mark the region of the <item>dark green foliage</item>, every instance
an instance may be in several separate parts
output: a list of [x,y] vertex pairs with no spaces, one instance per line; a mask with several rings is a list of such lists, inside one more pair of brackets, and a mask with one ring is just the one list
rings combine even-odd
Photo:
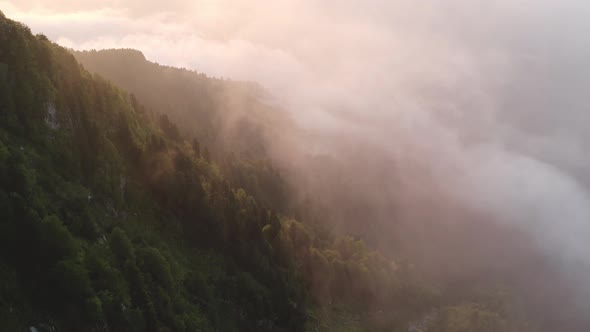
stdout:
[[56,216],[48,216],[40,223],[39,236],[39,244],[44,261],[49,262],[54,262],[63,258],[74,257],[78,251],[78,247],[70,232]]
[[151,276],[151,277],[159,286],[164,288],[169,291],[172,290],[173,282],[169,264],[159,251],[155,248],[142,248],[138,253],[140,265],[142,270],[143,271]]
[[[12,308],[14,318],[1,316],[0,327],[21,330],[30,325],[53,327],[59,331],[92,330],[104,325],[113,331],[271,330],[280,327],[300,331],[304,322],[285,319],[301,315],[288,303],[304,303],[303,293],[285,282],[290,268],[269,268],[275,258],[261,235],[260,209],[254,199],[244,193],[238,201],[234,190],[210,161],[209,150],[204,147],[202,160],[200,143],[187,144],[174,123],[164,116],[157,120],[150,118],[137,98],[120,90],[98,77],[93,77],[80,67],[69,53],[40,35],[35,37],[21,24],[2,18],[0,22],[0,94],[4,97],[0,103],[0,237],[2,296],[2,308]],[[217,254],[217,264],[204,259]]]
[[118,227],[116,227],[113,231],[110,237],[110,247],[113,253],[122,265],[129,260],[135,261],[135,258],[133,246],[126,234],[125,231]]

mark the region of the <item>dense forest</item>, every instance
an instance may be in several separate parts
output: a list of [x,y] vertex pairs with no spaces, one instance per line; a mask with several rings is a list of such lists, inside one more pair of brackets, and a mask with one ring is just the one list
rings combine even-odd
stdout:
[[133,94],[171,139],[178,141],[184,139],[190,140],[205,157],[215,159],[222,169],[227,180],[237,187],[243,188],[264,204],[280,210],[291,210],[295,208],[293,191],[281,176],[270,158],[270,141],[277,138],[279,128],[283,133],[294,126],[284,112],[273,106],[267,93],[256,83],[235,81],[213,78],[194,71],[165,66],[148,61],[140,51],[129,49],[112,49],[97,51],[70,51],[83,66],[91,72],[96,73]]
[[[144,56],[135,51],[103,53],[105,57],[122,57],[128,71],[114,69],[122,76],[105,78],[88,72],[69,51],[0,14],[0,329],[4,331],[305,331],[377,331],[486,332],[535,330],[520,314],[508,291],[487,285],[452,295],[423,281],[410,262],[381,254],[356,237],[335,234],[315,222],[299,220],[302,207],[290,205],[290,188],[268,158],[258,125],[271,126],[276,120],[270,109],[237,108],[232,101],[249,99],[253,105],[263,105],[255,100],[265,94],[256,84],[215,79],[189,71],[161,66],[155,70],[143,68]],[[75,53],[85,66],[96,69],[100,64],[91,53]],[[227,119],[245,111],[249,120],[227,126]],[[138,74],[147,87],[135,87],[123,81]]]
[[112,49],[96,51],[71,51],[79,62],[89,71],[98,73],[118,86],[132,93],[151,111],[166,115],[177,125],[180,132],[196,138],[211,149],[213,153],[231,152],[250,159],[262,158],[268,155],[268,138],[276,127],[284,128],[290,120],[276,108],[272,106],[272,98],[257,83],[236,81],[215,78],[190,70],[161,65],[148,61],[140,51],[129,49]]

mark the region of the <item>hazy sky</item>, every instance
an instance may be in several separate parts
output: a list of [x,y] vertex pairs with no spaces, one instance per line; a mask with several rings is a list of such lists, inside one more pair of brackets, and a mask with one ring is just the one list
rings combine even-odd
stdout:
[[[7,16],[28,24],[34,32],[41,32],[62,45],[79,49],[134,48],[142,50],[148,59],[161,63],[192,68],[210,75],[259,81],[272,92],[305,128],[337,138],[341,135],[396,158],[398,172],[419,164],[428,169],[445,192],[473,208],[495,215],[497,219],[527,230],[537,238],[540,246],[566,266],[590,267],[590,156],[590,116],[587,98],[590,90],[590,2],[581,0],[510,0],[488,1],[458,0],[356,0],[289,0],[257,1],[249,0],[145,1],[40,1],[0,1],[0,8]],[[582,274],[583,287],[590,292],[590,274]]]

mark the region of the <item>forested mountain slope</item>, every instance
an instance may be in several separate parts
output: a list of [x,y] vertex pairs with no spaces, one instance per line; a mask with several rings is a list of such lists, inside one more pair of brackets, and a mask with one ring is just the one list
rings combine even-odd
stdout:
[[[292,218],[282,206],[264,195],[265,186],[255,186],[256,196],[240,186],[235,174],[222,169],[205,151],[202,145],[164,118],[151,115],[140,96],[135,97],[102,78],[88,73],[67,50],[49,41],[42,35],[33,36],[27,27],[0,15],[0,330],[22,332],[32,326],[41,331],[340,331],[345,330],[402,331],[427,319],[434,331],[524,331],[523,327],[508,319],[506,295],[486,292],[477,297],[445,299],[431,287],[422,286],[407,262],[397,262],[369,249],[363,242],[349,237],[335,238],[328,232],[318,233],[311,227]],[[215,146],[216,124],[201,124],[204,132],[193,134]],[[204,104],[201,112],[219,112]],[[212,91],[200,91],[206,100]]]
[[[71,54],[41,36],[33,37],[25,26],[2,18],[0,32],[2,72],[1,190],[2,218],[2,326],[9,330],[18,330],[29,324],[43,324],[63,330],[85,329],[132,330],[269,330],[279,326],[299,330],[304,323],[305,298],[301,279],[287,259],[283,259],[270,243],[278,235],[280,223],[276,215],[261,207],[242,190],[229,188],[216,167],[194,153],[192,145],[167,137],[126,93],[97,77],[93,77],[80,67]],[[268,224],[267,240],[261,231]]]
[[112,49],[96,51],[71,51],[79,62],[87,69],[98,74],[130,92],[145,106],[147,112],[155,116],[163,129],[173,139],[178,140],[181,135],[193,141],[193,145],[198,145],[201,153],[209,158],[215,159],[229,181],[236,186],[244,188],[265,205],[285,210],[292,210],[294,204],[288,201],[294,196],[292,190],[269,160],[269,142],[281,132],[285,133],[292,125],[285,113],[263,101],[269,99],[263,89],[255,83],[213,78],[194,71],[165,66],[148,61],[140,51],[129,49]]
[[165,114],[178,125],[181,132],[193,136],[218,154],[231,151],[242,157],[254,159],[267,157],[267,142],[273,128],[288,126],[288,117],[272,107],[267,93],[256,83],[235,81],[209,77],[204,74],[189,70],[160,65],[147,60],[141,52],[133,49],[111,49],[96,51],[72,51],[77,60],[91,72],[95,72],[132,93],[151,111],[161,114]]

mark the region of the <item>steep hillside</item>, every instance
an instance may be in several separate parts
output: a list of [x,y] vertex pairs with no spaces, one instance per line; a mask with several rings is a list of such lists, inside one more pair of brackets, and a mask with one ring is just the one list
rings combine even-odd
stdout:
[[[102,78],[88,73],[69,52],[40,35],[33,36],[27,27],[0,16],[0,330],[23,331],[32,326],[41,331],[325,331],[344,330],[401,331],[417,326],[445,332],[474,331],[525,331],[509,317],[509,296],[490,288],[475,295],[442,296],[434,287],[423,286],[408,262],[396,261],[370,249],[363,241],[350,237],[336,238],[330,233],[295,220],[279,202],[272,200],[281,177],[265,163],[227,162],[224,157],[211,158],[200,141],[219,134],[215,121],[193,127],[194,135],[177,129],[173,119],[151,114],[144,105],[153,103],[145,96],[131,95]],[[193,87],[186,95],[165,97],[179,106],[194,92],[202,96],[195,101],[215,100],[217,92]],[[169,81],[159,75],[168,71],[189,75],[191,81],[198,75],[177,69],[158,67],[162,72],[144,80],[157,84]],[[223,111],[207,103],[199,110],[214,118]],[[258,174],[255,185],[248,186],[244,174]],[[146,63],[137,52],[124,61]],[[185,88],[187,83],[173,79],[168,82]],[[234,147],[229,139],[218,151]],[[236,133],[246,145],[257,145]],[[264,174],[276,174],[265,178],[266,186],[259,183]]]
[[255,83],[213,78],[198,72],[161,65],[148,61],[140,51],[129,49],[112,49],[110,50],[72,52],[78,61],[91,72],[95,72],[132,93],[150,110],[158,114],[166,114],[174,122],[178,124],[181,131],[194,137],[217,153],[234,152],[240,157],[255,159],[267,157],[267,142],[273,128],[284,125],[289,121],[286,116],[266,102],[269,98],[261,87]]
[[229,182],[234,186],[244,188],[266,206],[272,206],[282,211],[293,210],[293,204],[289,201],[293,195],[292,190],[269,160],[269,145],[273,138],[292,126],[285,113],[265,102],[269,98],[261,87],[255,83],[234,81],[209,77],[201,73],[157,64],[146,60],[141,52],[130,49],[113,49],[109,50],[79,52],[70,50],[81,64],[91,72],[95,72],[128,91],[144,105],[147,112],[157,118],[160,125],[174,139],[178,140],[180,134],[194,141],[193,145],[198,145],[201,153],[208,155],[218,163]]
[[[132,97],[99,77],[94,77],[80,67],[70,53],[41,36],[33,36],[26,26],[0,17],[1,104],[0,153],[1,256],[0,323],[4,330],[22,330],[28,325],[66,330],[158,331],[233,330],[271,330],[281,327],[299,331],[305,322],[305,296],[301,277],[270,243],[279,232],[280,222],[275,214],[260,206],[242,190],[230,188],[215,165],[211,164],[180,137],[171,138],[158,127]],[[269,235],[265,238],[261,228],[268,224]]]

